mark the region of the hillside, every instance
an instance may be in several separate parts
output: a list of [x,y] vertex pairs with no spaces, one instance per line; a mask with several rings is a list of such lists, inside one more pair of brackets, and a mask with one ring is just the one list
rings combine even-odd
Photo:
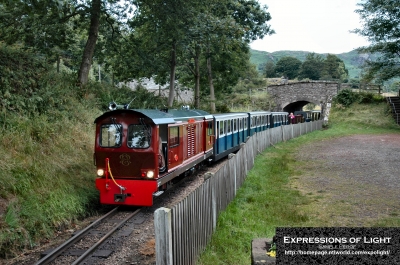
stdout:
[[44,58],[29,53],[22,49],[0,45],[0,101],[0,157],[0,223],[0,264],[4,264],[1,259],[8,259],[17,255],[48,240],[54,233],[72,225],[77,220],[93,213],[98,203],[98,193],[94,184],[95,169],[93,164],[94,120],[107,109],[108,103],[112,101],[120,103],[135,98],[130,107],[135,108],[152,108],[165,105],[165,100],[143,89],[132,90],[125,87],[116,88],[97,82],[91,82],[82,89],[75,85],[76,80],[74,75],[56,72],[48,67]]
[[[271,53],[264,51],[251,50],[251,55],[250,59],[251,63],[257,66],[258,71],[263,72],[264,66],[267,62],[271,61],[275,63],[281,58],[288,56],[295,57],[301,61],[305,61],[306,57],[309,52],[305,51],[279,51]],[[360,54],[355,50],[349,52],[340,54],[334,54],[338,57],[345,63],[346,69],[348,69],[350,79],[357,79],[362,70],[362,66],[365,61],[370,55],[364,54]],[[326,58],[327,54],[319,54]]]

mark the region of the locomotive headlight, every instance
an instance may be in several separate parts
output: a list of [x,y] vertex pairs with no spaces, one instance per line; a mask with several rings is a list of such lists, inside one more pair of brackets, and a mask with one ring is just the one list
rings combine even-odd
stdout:
[[150,170],[149,171],[148,170],[146,174],[147,178],[151,178],[150,179],[154,177],[154,171]]
[[104,170],[102,169],[98,169],[97,172],[97,176],[101,177],[104,176]]

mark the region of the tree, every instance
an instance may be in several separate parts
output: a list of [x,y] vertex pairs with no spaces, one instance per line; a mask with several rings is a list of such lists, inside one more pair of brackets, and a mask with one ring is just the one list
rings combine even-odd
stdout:
[[312,80],[319,80],[322,75],[322,71],[324,63],[324,60],[322,56],[314,53],[310,53],[306,55],[306,60],[302,63],[299,74],[299,78],[302,79],[308,78]]
[[371,60],[367,61],[367,70],[366,79],[372,80],[374,77],[382,81],[387,80],[393,77],[398,77],[400,73],[400,3],[398,0],[369,0],[359,3],[360,9],[355,10],[360,16],[362,23],[362,29],[355,29],[353,32],[358,34],[367,38],[371,45],[367,47],[363,47],[359,48],[359,51],[365,53],[375,53],[381,55],[375,60]]
[[282,75],[290,79],[293,79],[297,77],[302,63],[300,60],[294,57],[293,57],[288,56],[280,58],[276,64],[276,72],[280,75]]
[[5,41],[9,44],[18,43],[28,48],[32,48],[44,54],[49,55],[59,52],[57,48],[64,50],[68,50],[76,37],[75,32],[80,32],[85,28],[87,32],[86,37],[86,43],[81,54],[81,60],[80,67],[78,71],[78,83],[83,86],[87,83],[92,61],[96,51],[96,46],[101,29],[107,28],[113,31],[113,36],[117,36],[131,7],[136,1],[130,0],[123,2],[112,0],[98,0],[78,1],[74,0],[58,1],[53,0],[33,1],[12,1],[4,1],[0,7],[0,29],[0,39]]
[[[258,38],[262,38],[266,35],[275,33],[267,23],[271,18],[270,14],[266,12],[267,6],[261,7],[259,3],[255,0],[226,0],[227,4],[219,2],[217,5],[210,5],[210,14],[212,14],[211,23],[206,23],[210,25],[210,30],[207,31],[206,51],[207,63],[207,73],[210,92],[211,110],[213,113],[215,110],[215,97],[214,66],[219,63],[219,68],[220,72],[226,79],[228,74],[235,79],[236,83],[239,77],[235,71],[230,71],[229,63],[225,64],[220,64],[221,61],[227,60],[227,58],[232,58],[231,63],[240,61],[247,56],[249,51],[248,44],[249,42]],[[245,64],[242,60],[238,65],[244,66]]]
[[266,77],[268,78],[272,78],[276,77],[276,72],[275,65],[272,61],[268,61],[265,66],[265,68],[264,72]]
[[32,49],[37,52],[46,55],[50,58],[55,57],[67,49],[74,41],[75,34],[72,25],[66,22],[61,16],[65,11],[63,5],[59,5],[58,2],[50,0],[44,0],[42,1],[3,1],[0,5],[0,40],[9,45],[17,44],[26,48]]
[[[172,107],[174,99],[174,93],[177,71],[179,67],[187,63],[185,51],[190,50],[190,56],[198,56],[202,52],[196,46],[201,38],[195,32],[203,33],[194,27],[202,24],[198,17],[202,7],[201,3],[197,1],[179,0],[155,0],[153,1],[143,0],[137,2],[137,9],[136,14],[129,23],[132,30],[132,42],[136,42],[137,51],[126,52],[139,54],[137,62],[126,62],[126,64],[139,66],[132,68],[131,76],[145,75],[149,77],[154,75],[157,83],[165,83],[169,81],[169,90],[168,107]],[[192,51],[193,46],[196,51]]]
[[321,79],[328,80],[334,80],[345,81],[348,77],[348,71],[345,67],[345,65],[343,61],[335,55],[329,54],[328,54],[323,64],[322,77]]

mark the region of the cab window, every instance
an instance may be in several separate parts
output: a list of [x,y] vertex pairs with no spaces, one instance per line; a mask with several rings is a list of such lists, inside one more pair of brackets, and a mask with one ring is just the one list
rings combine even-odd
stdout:
[[121,130],[122,132],[122,125],[120,124],[105,124],[101,126],[100,133],[100,146],[103,147],[120,147],[121,145],[121,141],[122,135]]
[[128,131],[128,139],[127,144],[129,148],[148,148],[150,145],[150,136],[151,134],[147,126],[143,125],[135,124],[133,124],[129,126]]
[[179,127],[170,127],[169,130],[169,147],[175,147],[179,145]]

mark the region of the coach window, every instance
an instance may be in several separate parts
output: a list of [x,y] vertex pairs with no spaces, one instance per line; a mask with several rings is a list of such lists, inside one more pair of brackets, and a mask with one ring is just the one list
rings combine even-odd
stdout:
[[120,124],[105,124],[101,126],[100,133],[100,146],[103,147],[119,147],[121,146],[122,138],[122,125]]
[[224,125],[223,121],[219,121],[219,134],[221,137],[224,133]]
[[227,123],[227,132],[228,134],[231,133],[232,126],[231,122],[232,124],[232,120],[228,120]]
[[179,145],[179,127],[175,126],[177,127],[170,127],[169,130],[169,146],[170,148],[175,147]]
[[150,137],[151,133],[149,128],[148,127],[144,125],[134,124],[129,126],[128,131],[128,140],[127,144],[129,148],[148,148],[150,145]]
[[237,119],[234,119],[233,123],[234,121],[234,131],[235,133],[238,129],[237,128]]
[[208,121],[207,124],[207,134],[208,136],[212,136],[213,134],[213,125],[212,121]]

